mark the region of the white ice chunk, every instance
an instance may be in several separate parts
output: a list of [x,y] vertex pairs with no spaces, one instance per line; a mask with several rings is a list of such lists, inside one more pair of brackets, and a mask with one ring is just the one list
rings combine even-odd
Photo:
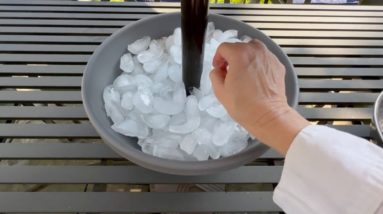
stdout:
[[174,44],[178,46],[181,46],[182,44],[182,32],[181,28],[176,28],[174,31]]
[[208,129],[200,128],[199,128],[193,132],[193,136],[194,135],[198,142],[198,144],[206,144],[206,145],[211,143],[212,135]]
[[134,71],[135,69],[135,65],[132,55],[129,53],[127,53],[123,55],[120,59],[120,69],[127,73],[130,73]]
[[187,119],[186,123],[179,125],[170,125],[169,127],[169,131],[174,133],[181,134],[186,134],[192,132],[198,128],[200,124],[200,118],[198,108],[198,102],[196,97],[192,95],[191,95],[187,97],[186,107],[185,110]]
[[182,70],[181,66],[176,64],[173,64],[169,66],[168,71],[168,75],[171,80],[178,83],[182,82]]
[[209,41],[213,36],[215,30],[215,26],[213,22],[210,22],[207,24],[205,36],[205,41]]
[[166,100],[160,97],[155,97],[154,100],[154,109],[160,113],[168,115],[173,115],[178,114],[183,111],[184,107],[184,103],[178,103],[174,102],[171,100]]
[[179,149],[175,149],[164,147],[158,146],[154,148],[153,155],[161,158],[173,160],[185,160],[184,154]]
[[191,132],[192,132],[199,127],[200,123],[200,117],[195,117],[190,119],[185,123],[181,125],[175,125],[169,126],[169,131],[173,133],[182,134],[187,134]]
[[142,115],[142,118],[145,124],[149,127],[155,129],[160,129],[165,128],[168,124],[170,120],[170,118],[168,115],[156,114],[148,114],[146,115]]
[[197,141],[193,135],[188,135],[181,141],[180,146],[181,150],[182,150],[188,154],[191,155],[195,149],[198,143],[197,142]]
[[149,73],[153,73],[157,70],[158,70],[159,66],[160,68],[161,66],[164,62],[166,60],[165,57],[161,57],[161,58],[154,60],[146,62],[143,64],[143,68],[145,72]]
[[215,105],[210,107],[206,109],[206,112],[213,117],[218,118],[222,118],[226,116],[227,115],[227,111],[226,110],[223,106],[224,105],[219,104],[217,105]]
[[174,115],[173,114],[169,122],[169,125],[180,125],[184,123],[186,123],[187,119],[185,114],[186,113],[182,112],[181,113]]
[[215,145],[220,146],[224,145],[228,143],[229,139],[234,132],[235,131],[235,127],[234,123],[221,123],[216,126],[215,126],[213,134],[212,141]]
[[236,39],[238,36],[238,31],[236,30],[231,29],[229,30],[225,30],[227,31],[223,32],[221,39],[221,41],[226,41],[230,39]]
[[112,103],[119,104],[120,102],[121,96],[119,92],[118,91],[114,89],[112,85],[110,85],[106,87],[103,92],[103,99],[105,103],[109,103],[107,104],[114,102]]
[[108,118],[109,116],[114,124],[122,122],[124,120],[124,116],[122,112],[118,106],[113,102],[111,103],[105,103],[105,107]]
[[240,132],[236,132],[229,138],[230,143],[225,144],[221,149],[221,154],[223,157],[227,157],[238,153],[247,147],[248,143],[248,136],[246,133]]
[[140,63],[145,63],[150,61],[155,60],[159,58],[163,55],[164,51],[164,49],[163,47],[158,41],[154,40],[150,43],[148,50],[142,52],[137,55],[137,58]]
[[165,81],[158,81],[154,82],[153,87],[152,85],[151,89],[156,96],[159,96],[165,98],[170,98],[172,93],[174,89],[174,84],[172,81],[168,80],[163,80]]
[[168,62],[164,62],[153,75],[153,78],[154,82],[160,82],[165,80],[168,76],[169,63]]
[[242,41],[236,38],[231,38],[226,40],[225,41],[225,42],[230,43],[242,43]]
[[142,122],[129,119],[128,119],[118,123],[114,124],[112,127],[113,130],[127,136],[142,138],[146,138],[149,134],[149,130]]
[[204,111],[208,108],[215,104],[217,104],[218,100],[216,98],[213,94],[209,94],[209,95],[202,97],[199,101],[198,106],[199,110]]
[[218,29],[214,31],[212,36],[212,40],[215,40],[221,42],[223,41],[222,37],[223,39],[223,31]]
[[139,74],[144,74],[144,71],[143,66],[138,60],[137,56],[134,56],[133,59],[135,66],[135,68],[132,74],[136,75]]
[[121,100],[121,106],[124,110],[128,111],[132,110],[134,106],[133,101],[133,93],[131,92],[127,92],[123,94]]
[[133,80],[132,76],[131,76],[127,74],[123,73],[115,79],[113,83],[113,87],[120,93],[124,93],[128,91],[132,91],[136,89],[136,85]]
[[149,89],[140,89],[134,94],[133,99],[133,103],[136,109],[145,114],[150,113],[153,111],[153,103],[154,97],[152,93]]
[[174,62],[180,65],[182,64],[182,48],[178,46],[175,46],[175,45],[170,48],[170,54]]
[[209,156],[209,154],[207,150],[206,145],[198,145],[193,152],[193,156],[199,161],[203,161],[208,160]]
[[150,37],[146,36],[140,39],[139,39],[127,46],[127,48],[131,53],[135,54],[139,54],[141,52],[146,50],[149,46],[151,39]]
[[[141,147],[141,150],[145,153],[151,155],[153,155],[154,147],[154,145],[150,143],[146,143],[146,142],[141,139],[140,139],[139,143]],[[140,143],[142,141],[144,142]]]
[[167,36],[165,43],[166,50],[169,54],[170,53],[170,49],[173,45],[174,47],[175,42],[174,44],[174,36],[172,35],[168,37]]
[[184,88],[182,86],[175,91],[174,90],[173,96],[171,100],[169,100],[159,97],[155,97],[154,100],[154,109],[160,113],[168,115],[173,115],[181,113],[184,109],[186,98],[186,93]]
[[151,78],[143,74],[137,74],[139,75],[135,75],[133,78],[134,83],[137,85],[138,89],[143,88],[150,88],[152,86],[153,82]]
[[252,39],[250,36],[245,35],[241,37],[241,40],[246,43],[250,42]]

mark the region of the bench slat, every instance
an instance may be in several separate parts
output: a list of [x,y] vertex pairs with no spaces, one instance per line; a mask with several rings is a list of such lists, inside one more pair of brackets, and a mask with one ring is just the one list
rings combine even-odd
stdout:
[[[264,211],[280,211],[280,208],[272,202],[272,192],[218,192],[196,193],[132,193],[110,192],[103,193],[99,192],[85,193],[75,192],[0,192],[0,211],[3,212],[67,212],[211,212],[215,212]],[[17,206],[21,204],[24,206]]]

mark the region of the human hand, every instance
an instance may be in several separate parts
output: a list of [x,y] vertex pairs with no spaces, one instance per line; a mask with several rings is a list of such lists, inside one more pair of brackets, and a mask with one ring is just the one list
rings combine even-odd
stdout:
[[285,154],[289,146],[298,132],[309,123],[303,118],[288,105],[285,93],[285,69],[274,54],[270,52],[264,44],[257,40],[254,40],[248,43],[224,43],[219,46],[213,61],[214,70],[211,72],[210,76],[215,94],[231,116],[235,120],[261,141],[277,150],[281,153]]

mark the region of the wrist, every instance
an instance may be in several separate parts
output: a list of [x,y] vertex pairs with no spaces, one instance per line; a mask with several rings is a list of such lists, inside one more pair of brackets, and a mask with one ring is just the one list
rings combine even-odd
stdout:
[[263,143],[269,146],[277,151],[282,154],[286,154],[291,144],[298,133],[304,128],[311,124],[297,112],[289,106],[284,107],[270,110],[266,115],[259,120],[245,127],[251,134]]

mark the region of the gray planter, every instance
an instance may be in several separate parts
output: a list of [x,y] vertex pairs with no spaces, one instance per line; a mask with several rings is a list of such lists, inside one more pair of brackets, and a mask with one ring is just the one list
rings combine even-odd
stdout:
[[[144,36],[150,36],[153,38],[158,38],[169,35],[173,32],[174,28],[179,27],[181,18],[180,13],[172,13],[152,17],[138,21],[133,24],[124,27],[105,40],[97,49],[89,61],[83,75],[82,90],[82,95],[84,107],[92,124],[106,143],[120,155],[141,166],[154,170],[166,173],[185,175],[195,175],[213,173],[237,167],[252,161],[269,149],[266,146],[256,141],[252,141],[248,147],[240,153],[226,158],[197,162],[188,162],[168,160],[148,155],[140,151],[140,147],[137,144],[137,139],[124,136],[115,132],[110,128],[111,122],[106,115],[102,98],[103,89],[113,81],[121,72],[119,68],[119,59],[126,50],[126,45]],[[264,42],[286,67],[286,92],[289,104],[294,107],[297,105],[299,92],[296,73],[294,73],[292,64],[277,44],[258,30],[242,22],[233,19],[218,15],[210,14],[209,19],[215,23],[217,29],[227,30],[228,29],[237,29],[240,35],[248,35]]]

